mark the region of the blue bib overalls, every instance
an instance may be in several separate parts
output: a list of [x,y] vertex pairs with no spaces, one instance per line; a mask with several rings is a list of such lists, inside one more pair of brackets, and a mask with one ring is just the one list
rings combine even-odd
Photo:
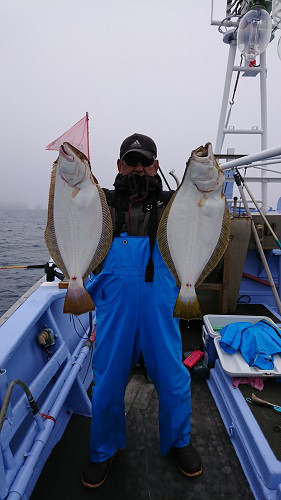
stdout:
[[93,358],[94,382],[92,400],[93,404],[90,445],[90,461],[97,462],[105,460],[113,455],[117,449],[125,447],[126,428],[125,423],[124,395],[131,368],[138,362],[141,350],[147,370],[156,388],[159,398],[159,419],[161,454],[166,456],[171,446],[182,447],[190,442],[190,416],[191,412],[190,379],[189,373],[182,363],[182,346],[178,319],[173,318],[173,311],[178,291],[173,277],[163,261],[156,242],[153,249],[154,277],[152,282],[145,282],[145,272],[150,253],[149,237],[129,236],[125,233],[115,238],[105,260],[103,270],[87,288],[95,302],[97,318],[96,345]]

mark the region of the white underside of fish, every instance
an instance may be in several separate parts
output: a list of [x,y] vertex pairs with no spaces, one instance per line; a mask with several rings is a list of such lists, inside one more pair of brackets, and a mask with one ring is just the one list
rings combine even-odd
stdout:
[[87,270],[100,241],[102,229],[102,208],[99,194],[96,183],[90,182],[86,188],[80,189],[73,198],[73,189],[67,183],[63,181],[57,171],[55,186],[54,203],[54,224],[57,242],[59,250],[70,279],[74,277],[82,279]]
[[[88,166],[83,174],[83,165],[78,174],[82,173],[80,177],[79,187],[69,185],[62,176],[57,162],[55,162],[52,169],[49,199],[48,220],[45,234],[46,244],[55,263],[69,280],[68,288],[64,303],[64,313],[81,314],[94,309],[94,304],[90,296],[84,287],[83,281],[104,259],[110,247],[112,240],[112,223],[110,213],[104,193],[91,173]],[[64,175],[68,173],[66,164]]]
[[169,250],[179,279],[182,286],[181,291],[182,298],[186,298],[195,299],[194,288],[203,270],[207,264],[216,247],[220,234],[224,215],[225,205],[225,198],[221,196],[221,191],[209,193],[203,204],[199,203],[205,195],[199,192],[192,182],[186,182],[181,187],[174,199],[169,212],[167,228],[167,238],[169,242]]
[[225,197],[222,193],[222,188],[224,176],[214,159],[212,152],[211,144],[207,143],[204,149],[203,145],[193,152],[192,156],[188,163],[182,182],[172,197],[163,214],[158,229],[157,236],[160,250],[164,260],[180,287],[179,293],[174,310],[174,316],[189,319],[201,317],[201,312],[195,289],[208,275],[223,255],[229,240],[230,219]]

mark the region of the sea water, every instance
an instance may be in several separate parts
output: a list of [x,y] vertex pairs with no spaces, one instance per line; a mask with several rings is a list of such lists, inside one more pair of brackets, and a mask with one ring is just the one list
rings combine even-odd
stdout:
[[[39,209],[25,209],[21,210],[11,209],[0,209],[0,266],[7,265],[18,265],[45,264],[49,259],[49,253],[44,240],[44,235],[47,219],[47,210]],[[44,269],[13,269],[9,270],[0,270],[0,317],[37,281],[44,275]]]

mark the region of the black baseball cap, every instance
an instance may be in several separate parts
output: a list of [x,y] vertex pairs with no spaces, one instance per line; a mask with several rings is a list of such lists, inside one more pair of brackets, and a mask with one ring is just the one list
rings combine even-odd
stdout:
[[130,152],[137,152],[142,154],[150,159],[157,157],[157,149],[156,145],[152,139],[146,135],[135,133],[125,139],[121,145],[120,150],[120,159],[123,159],[126,154]]

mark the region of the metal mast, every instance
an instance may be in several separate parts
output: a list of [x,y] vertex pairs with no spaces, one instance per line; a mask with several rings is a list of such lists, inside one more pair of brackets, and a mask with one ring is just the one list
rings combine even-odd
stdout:
[[[239,66],[235,65],[235,58],[237,49],[236,30],[231,30],[224,35],[224,42],[229,44],[229,51],[222,102],[216,141],[215,150],[215,154],[221,154],[224,141],[226,134],[253,135],[260,135],[261,139],[261,150],[267,149],[267,97],[266,76],[267,72],[266,63],[266,54],[264,51],[260,56],[260,62],[259,66],[251,66],[245,60],[244,65]],[[255,127],[247,129],[228,127],[228,123],[231,111],[230,92],[233,74],[238,72],[243,72],[243,76],[249,77],[253,77],[259,74],[260,78],[260,84],[259,89],[260,97],[261,123],[260,129]],[[267,183],[262,181],[262,211],[266,214],[268,207]],[[224,25],[229,26],[237,27],[237,23],[227,19]],[[214,21],[211,18],[211,24],[216,25],[222,25],[222,22]],[[267,174],[265,170],[262,170],[261,178],[265,178]],[[228,112],[228,104],[230,104],[230,108]]]

